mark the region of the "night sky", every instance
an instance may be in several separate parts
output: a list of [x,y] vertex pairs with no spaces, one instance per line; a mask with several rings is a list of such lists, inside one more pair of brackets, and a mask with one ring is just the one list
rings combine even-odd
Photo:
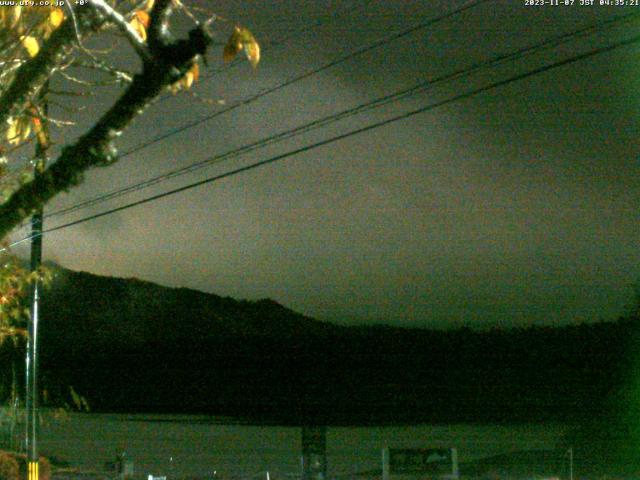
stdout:
[[[69,268],[113,276],[136,277],[171,286],[183,286],[238,298],[256,299],[268,297],[309,316],[343,323],[382,322],[400,326],[438,327],[557,324],[617,318],[633,301],[632,283],[640,281],[640,172],[638,140],[640,111],[640,44],[634,44],[521,80],[404,120],[208,185],[45,236],[45,256]],[[50,212],[363,103],[421,82],[616,16],[640,12],[640,7],[578,6],[524,6],[525,0],[491,1],[351,59],[120,160],[119,164],[87,173],[85,183],[46,206]],[[249,27],[263,46],[263,60],[255,71],[245,61],[198,83],[193,92],[218,102],[213,106],[185,93],[156,103],[126,132],[119,144],[123,151],[403,30],[466,4],[462,1],[308,1],[214,2],[206,6]],[[466,78],[445,82],[419,95],[160,184],[128,196],[45,221],[51,227],[278,154],[639,34],[640,20],[635,19]],[[58,142],[71,141],[114,97],[99,91],[79,116],[80,126],[62,131]],[[220,46],[209,55],[208,75],[223,68]],[[131,62],[124,44],[118,61]]]

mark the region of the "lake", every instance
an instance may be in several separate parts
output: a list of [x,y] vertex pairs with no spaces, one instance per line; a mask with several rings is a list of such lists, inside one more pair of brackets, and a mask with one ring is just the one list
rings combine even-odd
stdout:
[[[68,414],[66,420],[48,420],[41,430],[39,444],[40,454],[66,460],[73,465],[90,469],[102,469],[105,463],[114,460],[117,453],[124,452],[133,461],[136,475],[197,476],[238,476],[246,478],[265,478],[268,470],[273,477],[296,476],[300,474],[300,455],[301,429],[293,427],[234,425],[210,417],[101,414]],[[562,435],[569,427],[561,424],[479,425],[431,425],[369,427],[328,427],[327,434],[328,473],[330,477],[360,471],[381,468],[381,450],[386,446],[401,448],[456,447],[461,462],[516,450],[551,449],[555,447]]]

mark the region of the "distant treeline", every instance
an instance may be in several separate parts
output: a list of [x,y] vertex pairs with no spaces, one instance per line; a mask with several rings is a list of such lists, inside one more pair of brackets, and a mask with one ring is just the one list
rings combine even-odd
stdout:
[[[86,397],[94,411],[202,413],[229,415],[255,422],[301,423],[478,422],[578,420],[604,414],[623,390],[633,383],[638,367],[634,351],[640,351],[634,314],[616,321],[571,326],[481,331],[467,329],[444,331],[374,327],[347,327],[321,322],[296,313],[272,301],[244,302],[186,289],[171,289],[133,279],[109,278],[57,269],[56,279],[44,295],[41,325],[41,366],[49,392],[62,391],[70,385]],[[4,385],[10,384],[10,369],[3,369]],[[3,361],[8,362],[10,348],[5,346]]]

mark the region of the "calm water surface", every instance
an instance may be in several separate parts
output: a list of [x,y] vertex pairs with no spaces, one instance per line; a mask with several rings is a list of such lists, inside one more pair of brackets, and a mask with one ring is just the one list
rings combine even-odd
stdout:
[[[300,473],[300,428],[290,427],[233,425],[220,423],[206,417],[91,414],[71,414],[65,421],[49,421],[41,428],[40,449],[42,454],[63,459],[75,466],[101,470],[105,462],[112,461],[118,452],[125,452],[134,463],[135,473],[140,475],[199,476],[227,475],[258,478],[265,478],[268,470],[273,477],[296,475]],[[454,447],[458,449],[460,462],[515,450],[554,448],[568,426],[556,424],[488,426],[459,424],[434,426],[424,425],[393,427],[330,427],[327,432],[329,476],[380,468],[382,449],[386,446],[399,448],[422,447]]]

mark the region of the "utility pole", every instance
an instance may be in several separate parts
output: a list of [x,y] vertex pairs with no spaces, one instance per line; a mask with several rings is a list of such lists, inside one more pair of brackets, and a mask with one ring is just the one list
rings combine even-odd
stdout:
[[[36,278],[33,282],[32,293],[31,314],[28,326],[28,339],[26,361],[26,400],[25,404],[26,414],[26,449],[28,465],[28,480],[38,480],[38,451],[37,447],[38,419],[37,390],[38,391],[37,373],[38,351],[38,330],[40,291],[40,280]],[[32,272],[38,271],[41,264],[42,248],[42,227],[43,215],[41,207],[34,214],[32,218],[31,267]]]
[[[41,285],[38,274],[33,281],[32,292],[31,313],[28,325],[28,340],[26,356],[26,371],[25,376],[26,384],[25,407],[26,414],[25,429],[26,437],[25,441],[28,469],[28,480],[39,480],[38,431],[38,327],[40,303]],[[39,98],[42,115],[45,118],[34,117],[34,121],[39,123],[36,138],[36,150],[34,170],[34,177],[42,175],[45,168],[49,143],[49,134],[46,119],[48,112],[48,106],[46,97],[48,89],[48,81],[44,86]],[[31,262],[30,268],[32,272],[39,272],[42,260],[43,207],[39,207],[32,216]]]
[[569,480],[573,480],[574,478],[574,465],[573,452],[573,448],[569,448],[568,452],[569,458]]

